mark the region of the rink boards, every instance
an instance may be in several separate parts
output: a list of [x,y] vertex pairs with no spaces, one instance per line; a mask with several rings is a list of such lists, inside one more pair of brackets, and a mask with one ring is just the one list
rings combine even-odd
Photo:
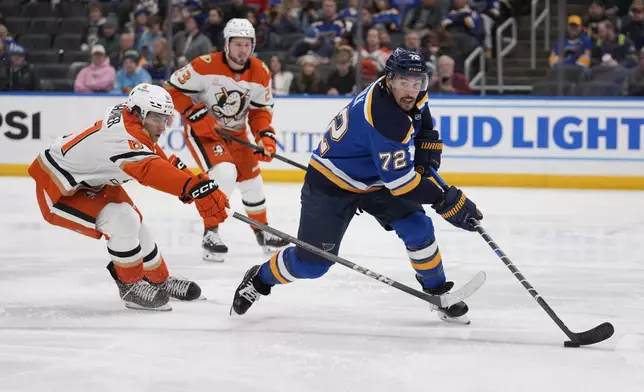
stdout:
[[[644,189],[644,162],[642,128],[644,124],[644,101],[625,99],[548,99],[514,98],[510,99],[442,97],[430,99],[429,103],[433,117],[445,143],[442,171],[446,180],[457,185],[586,188]],[[36,95],[26,94],[0,94],[0,175],[25,175],[29,163],[58,136],[81,131],[102,117],[107,108],[124,100],[126,96],[65,94]],[[331,119],[349,102],[350,98],[308,97],[275,97],[274,124],[279,141],[278,152],[288,158],[306,165],[312,150],[316,148]],[[159,143],[166,152],[178,155],[191,166],[196,166],[185,144],[181,118],[176,112],[173,125]],[[282,162],[275,160],[262,166],[266,181],[298,182],[302,180],[303,172]]]

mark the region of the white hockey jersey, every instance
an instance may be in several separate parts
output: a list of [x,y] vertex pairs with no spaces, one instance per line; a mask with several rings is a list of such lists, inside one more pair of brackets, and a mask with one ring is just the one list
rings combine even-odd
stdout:
[[183,187],[190,176],[170,164],[160,147],[156,145],[144,130],[138,117],[128,113],[124,103],[110,108],[102,120],[97,121],[94,125],[82,132],[68,135],[58,138],[45,151],[41,152],[29,169],[29,173],[36,181],[37,185],[45,189],[51,199],[55,202],[62,196],[70,196],[80,189],[88,189],[97,190],[106,185],[117,186],[134,179],[141,183],[178,196],[182,195]]
[[266,130],[271,129],[273,102],[271,87],[271,74],[264,62],[252,56],[241,71],[234,71],[228,66],[225,56],[222,52],[199,56],[186,66],[174,72],[170,77],[168,90],[172,96],[176,110],[183,115],[191,106],[202,102],[207,106],[209,113],[215,117],[218,125],[223,129],[237,133],[245,132],[247,120],[253,134]]

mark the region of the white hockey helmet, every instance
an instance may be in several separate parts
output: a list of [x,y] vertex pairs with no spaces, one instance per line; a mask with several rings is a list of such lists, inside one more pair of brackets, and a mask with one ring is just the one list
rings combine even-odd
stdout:
[[144,121],[148,113],[153,112],[165,115],[172,116],[173,114],[174,107],[172,99],[168,92],[163,88],[159,86],[147,83],[142,83],[135,86],[131,91],[125,104],[130,112],[137,106],[139,109],[142,121]]
[[252,41],[252,48],[251,53],[253,53],[255,49],[256,39],[255,34],[255,30],[253,26],[248,19],[242,18],[232,18],[226,25],[223,31],[224,36],[225,48],[225,52],[228,53],[228,46],[231,38],[239,37],[244,38],[250,38]]

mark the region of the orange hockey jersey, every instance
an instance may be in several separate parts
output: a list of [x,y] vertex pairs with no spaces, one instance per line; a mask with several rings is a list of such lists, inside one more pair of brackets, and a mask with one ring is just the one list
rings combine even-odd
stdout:
[[271,130],[273,102],[271,83],[271,73],[265,64],[257,58],[251,57],[244,68],[239,71],[233,71],[228,65],[223,51],[197,57],[189,64],[173,73],[166,85],[178,112],[184,114],[194,105],[203,102],[222,129],[236,133],[245,132],[247,121],[254,136],[262,130]]
[[142,184],[173,195],[183,196],[184,187],[191,176],[172,165],[159,146],[155,144],[142,127],[140,120],[129,112],[123,103],[109,109],[104,118],[82,132],[66,135],[55,140],[48,149],[40,153],[29,169],[29,174],[36,181],[37,186],[45,190],[54,204],[63,196],[71,196],[80,189],[98,190],[106,186],[118,186],[134,178]]

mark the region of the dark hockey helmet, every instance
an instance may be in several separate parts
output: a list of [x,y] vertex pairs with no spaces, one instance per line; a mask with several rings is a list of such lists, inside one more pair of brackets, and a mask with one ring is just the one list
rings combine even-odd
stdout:
[[413,50],[408,50],[400,47],[395,49],[386,62],[385,72],[388,79],[393,83],[397,76],[419,79],[421,83],[420,86],[420,91],[424,91],[427,89],[429,81],[429,70],[424,58],[420,52]]

